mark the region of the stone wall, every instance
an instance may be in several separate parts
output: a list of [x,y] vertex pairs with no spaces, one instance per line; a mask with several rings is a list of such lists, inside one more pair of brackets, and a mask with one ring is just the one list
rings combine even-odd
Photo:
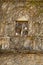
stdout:
[[[33,50],[39,50],[37,51],[41,50],[42,52],[43,48],[43,13],[42,10],[43,12],[43,7],[42,2],[43,4],[42,0],[41,2],[39,1],[40,2],[34,1],[23,1],[19,2],[18,0],[18,2],[14,1],[15,2],[11,1],[7,2],[5,1],[4,3],[4,0],[2,2],[1,0],[1,4],[0,8],[1,6],[0,19],[0,38],[6,39],[8,42],[10,50],[11,49],[22,49],[20,50],[24,49]],[[7,44],[7,43],[0,40],[0,42],[3,42],[1,43],[0,44],[5,43],[3,44]],[[20,30],[19,28],[21,24],[22,26],[22,27]],[[27,30],[25,30],[25,28],[27,25]],[[25,26],[23,29],[23,24]],[[21,35],[16,35],[19,33]],[[7,40],[8,37],[9,40]],[[24,23],[27,22],[26,24]],[[19,22],[20,20],[21,22]],[[19,23],[17,23],[18,21]],[[17,26],[18,24],[18,28]],[[16,30],[17,28],[17,32]],[[21,29],[21,33],[20,31]],[[22,25],[21,23],[22,22]]]
[[[8,55],[3,54],[5,55],[1,55],[0,60],[0,64],[3,65],[43,65],[43,55],[42,55],[38,54],[40,55],[28,54],[9,54],[11,55],[7,54]],[[3,56],[4,56],[4,57],[3,58]]]
[[[31,1],[33,0],[19,0],[21,1],[17,0],[18,1],[14,0],[13,1],[11,0],[0,0],[0,51],[6,50],[3,52],[10,51],[14,51],[11,53],[13,54],[4,54],[0,55],[0,64],[3,65],[3,64],[6,65],[34,65],[32,64],[37,65],[43,65],[43,53],[42,55],[43,52],[43,1],[41,0],[37,0],[39,1],[35,0]],[[17,54],[14,54],[12,53],[16,53]],[[37,52],[38,54],[39,55],[36,54]],[[40,52],[41,54],[41,55],[39,54]]]

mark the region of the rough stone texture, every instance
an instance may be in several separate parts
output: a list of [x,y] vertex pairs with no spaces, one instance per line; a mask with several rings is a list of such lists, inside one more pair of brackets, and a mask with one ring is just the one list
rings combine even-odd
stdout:
[[[3,52],[9,51],[7,52],[12,51],[15,53],[17,53],[15,54],[11,53],[13,54],[6,54],[8,55],[4,54],[0,55],[0,65],[43,65],[43,54],[39,55],[41,54],[37,55],[38,54],[26,54],[27,53],[31,52],[29,53],[39,53],[39,52],[42,53],[43,53],[43,0],[12,0],[14,1],[10,0],[0,0],[0,52],[1,54],[4,49],[5,51]],[[21,53],[23,54],[18,54],[18,53],[22,52]],[[23,53],[25,53],[24,55]]]
[[5,55],[1,55],[0,60],[0,65],[43,65],[43,55],[42,55],[38,54],[40,55],[28,54],[9,54],[11,55],[7,54],[8,55],[3,54]]
[[[32,3],[29,1],[21,1],[23,2],[19,1],[18,2],[16,1],[12,2],[14,1],[10,1],[8,2],[3,0],[2,2],[1,0],[0,8],[1,12],[0,10],[0,38],[4,38],[2,39],[8,38],[6,39],[8,42],[10,50],[11,49],[17,49],[19,52],[20,48],[21,50],[24,49],[32,50],[36,50],[40,51],[41,50],[42,52],[43,48],[43,2],[41,1],[36,2],[38,1],[32,1]],[[7,44],[7,43],[0,40],[0,42],[3,42],[1,43],[0,43],[2,46],[2,43]],[[25,28],[25,27],[27,27],[26,31]],[[25,25],[26,20],[27,22]],[[22,28],[20,28],[21,25]],[[4,46],[3,44],[2,48]],[[25,20],[24,22],[22,21]],[[16,35],[19,34],[18,36]],[[18,28],[17,26],[18,24]],[[19,22],[20,21],[22,22]],[[18,22],[20,23],[17,23]],[[8,39],[10,40],[7,40]]]

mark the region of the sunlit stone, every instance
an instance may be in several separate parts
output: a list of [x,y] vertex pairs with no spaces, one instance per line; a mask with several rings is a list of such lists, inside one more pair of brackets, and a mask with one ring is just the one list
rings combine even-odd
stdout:
[[15,34],[18,35],[18,33]]
[[17,21],[28,21],[28,17],[23,16],[19,18],[18,17]]
[[27,27],[25,27],[25,30],[27,30]]

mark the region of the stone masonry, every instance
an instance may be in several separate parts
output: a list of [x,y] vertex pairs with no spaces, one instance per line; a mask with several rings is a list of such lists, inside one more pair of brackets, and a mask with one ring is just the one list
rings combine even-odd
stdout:
[[[0,65],[43,65],[43,0],[0,0]],[[4,53],[5,51],[5,55]],[[2,56],[1,54],[2,52]]]

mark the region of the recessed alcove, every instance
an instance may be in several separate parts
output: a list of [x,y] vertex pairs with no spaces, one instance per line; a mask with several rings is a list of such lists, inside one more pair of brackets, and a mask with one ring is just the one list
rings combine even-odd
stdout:
[[16,36],[27,36],[28,34],[28,20],[24,17],[22,17],[16,20],[15,31]]

